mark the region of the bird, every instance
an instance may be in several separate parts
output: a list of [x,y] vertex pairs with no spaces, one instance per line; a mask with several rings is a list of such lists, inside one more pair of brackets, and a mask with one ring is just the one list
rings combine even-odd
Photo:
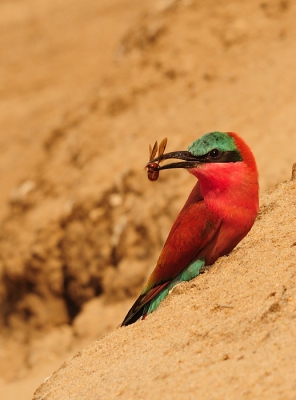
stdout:
[[147,166],[154,162],[172,159],[183,160],[163,165],[154,164],[160,170],[179,168],[185,168],[195,177],[197,181],[171,229],[153,271],[140,295],[131,308],[120,326],[127,326],[155,311],[159,305],[167,296],[174,286],[184,281],[189,281],[199,275],[206,266],[210,266],[220,257],[229,254],[251,229],[258,213],[259,205],[259,193],[258,172],[254,156],[250,148],[239,135],[233,132],[224,132],[214,131],[205,134],[191,144],[186,151],[178,151],[166,153],[150,161]]

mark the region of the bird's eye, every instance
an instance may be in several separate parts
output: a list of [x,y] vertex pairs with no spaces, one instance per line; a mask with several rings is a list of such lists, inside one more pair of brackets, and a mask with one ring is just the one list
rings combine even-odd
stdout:
[[216,158],[220,155],[220,151],[218,149],[215,149],[211,150],[209,154],[211,158]]

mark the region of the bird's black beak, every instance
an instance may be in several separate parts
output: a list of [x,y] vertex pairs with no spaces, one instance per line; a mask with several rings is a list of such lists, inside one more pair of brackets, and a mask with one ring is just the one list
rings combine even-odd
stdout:
[[185,161],[179,162],[177,162],[160,166],[156,170],[161,170],[175,168],[193,168],[202,163],[202,162],[201,158],[195,156],[190,153],[191,152],[185,151],[176,151],[174,152],[166,153],[159,157],[157,157],[149,162],[146,166],[150,166],[148,165],[155,162],[158,162],[169,159],[180,159]]

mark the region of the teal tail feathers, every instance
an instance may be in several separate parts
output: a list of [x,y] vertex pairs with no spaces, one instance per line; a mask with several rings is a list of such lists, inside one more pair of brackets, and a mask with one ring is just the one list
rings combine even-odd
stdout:
[[144,317],[157,309],[159,305],[167,296],[173,287],[184,281],[189,281],[199,275],[202,268],[205,264],[205,260],[197,260],[186,268],[178,275],[171,281],[168,281],[154,287],[147,293],[142,293],[129,311],[121,325],[122,326],[126,326],[131,324],[135,322],[139,319]]

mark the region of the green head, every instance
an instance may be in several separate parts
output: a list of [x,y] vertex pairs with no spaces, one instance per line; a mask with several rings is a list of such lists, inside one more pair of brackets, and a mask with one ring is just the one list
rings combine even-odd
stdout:
[[215,131],[206,134],[194,142],[188,147],[187,151],[196,157],[205,162],[235,162],[243,160],[240,152],[237,147],[233,136],[228,133]]
[[[186,151],[178,151],[164,154],[159,158],[150,161],[151,162],[174,158],[183,160],[185,161],[165,165],[158,168],[159,170],[173,168],[193,168],[203,165],[201,164],[218,163],[227,163],[244,161],[241,153],[242,147],[242,143],[244,143],[236,134],[227,132],[219,132],[215,131],[206,134],[191,144]],[[237,140],[240,144],[240,147],[237,146]]]

